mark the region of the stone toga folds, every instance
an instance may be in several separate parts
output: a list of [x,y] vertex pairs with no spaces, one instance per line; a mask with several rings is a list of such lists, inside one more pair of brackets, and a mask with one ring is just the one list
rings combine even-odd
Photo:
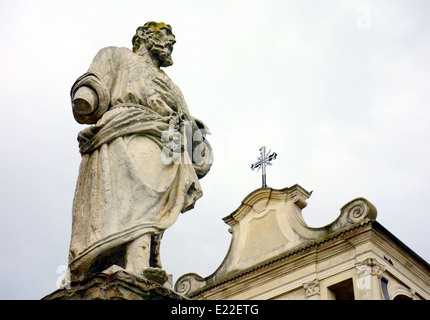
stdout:
[[[89,87],[97,93],[98,103],[96,110],[85,116],[74,110],[74,117],[79,123],[94,124],[80,132],[78,138],[80,150],[82,157],[73,205],[72,235],[69,256],[69,265],[73,281],[84,278],[87,273],[103,266],[103,257],[107,255],[112,257],[127,243],[145,234],[160,234],[175,222],[179,214],[193,208],[195,203],[202,195],[199,179],[209,172],[211,161],[193,161],[192,153],[182,149],[180,164],[176,162],[166,163],[161,155],[169,140],[164,138],[163,133],[175,131],[181,134],[181,141],[185,140],[184,134],[186,126],[193,133],[205,127],[203,123],[190,115],[181,91],[164,72],[127,48],[109,47],[101,50],[94,59],[87,73],[77,80],[71,91],[72,99],[76,91],[83,86]],[[206,140],[202,139],[199,145],[202,154],[208,159],[212,156],[211,148]]]

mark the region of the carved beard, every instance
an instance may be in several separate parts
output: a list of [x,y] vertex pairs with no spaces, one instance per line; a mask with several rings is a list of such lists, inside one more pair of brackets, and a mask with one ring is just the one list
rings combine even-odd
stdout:
[[147,47],[150,53],[155,56],[159,60],[161,68],[162,67],[167,67],[172,65],[173,64],[173,60],[171,56],[172,51],[169,48],[165,47],[164,43],[160,41],[157,39],[152,39],[148,42]]

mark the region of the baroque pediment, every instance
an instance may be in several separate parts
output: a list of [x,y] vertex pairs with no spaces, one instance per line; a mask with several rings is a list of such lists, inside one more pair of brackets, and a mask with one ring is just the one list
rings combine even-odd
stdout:
[[261,188],[254,191],[245,198],[237,209],[229,215],[223,218],[224,222],[230,226],[229,231],[232,235],[230,246],[225,258],[218,269],[210,277],[203,278],[195,274],[187,274],[179,278],[176,284],[176,290],[180,293],[186,295],[250,269],[263,263],[275,259],[299,249],[326,239],[354,225],[370,220],[375,220],[377,215],[376,209],[370,202],[363,198],[354,199],[343,206],[340,210],[340,214],[336,220],[326,226],[314,228],[307,225],[302,215],[302,211],[307,205],[306,201],[312,194],[298,185],[283,189]]

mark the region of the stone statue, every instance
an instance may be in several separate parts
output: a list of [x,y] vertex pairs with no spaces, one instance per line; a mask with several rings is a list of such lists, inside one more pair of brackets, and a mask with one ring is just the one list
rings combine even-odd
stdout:
[[91,125],[79,133],[78,138],[80,152],[82,156],[73,204],[72,232],[69,256],[70,281],[77,281],[116,265],[138,276],[144,275],[146,270],[161,269],[159,247],[163,232],[175,222],[180,214],[193,208],[195,203],[202,195],[199,179],[205,176],[210,169],[213,157],[211,147],[204,135],[209,132],[203,122],[191,116],[181,91],[160,68],[173,65],[171,54],[176,41],[171,26],[163,23],[149,22],[138,29],[132,40],[133,50],[121,47],[108,47],[99,51],[86,73],[77,79],[71,90],[72,109],[74,117],[78,123]]

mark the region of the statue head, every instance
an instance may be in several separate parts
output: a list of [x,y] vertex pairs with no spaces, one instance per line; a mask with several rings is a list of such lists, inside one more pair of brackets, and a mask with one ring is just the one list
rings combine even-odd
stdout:
[[138,53],[144,45],[149,54],[159,62],[159,66],[166,67],[172,65],[173,61],[171,55],[173,50],[173,46],[176,42],[171,26],[161,22],[159,23],[152,21],[142,26],[138,27],[132,41],[134,53]]

